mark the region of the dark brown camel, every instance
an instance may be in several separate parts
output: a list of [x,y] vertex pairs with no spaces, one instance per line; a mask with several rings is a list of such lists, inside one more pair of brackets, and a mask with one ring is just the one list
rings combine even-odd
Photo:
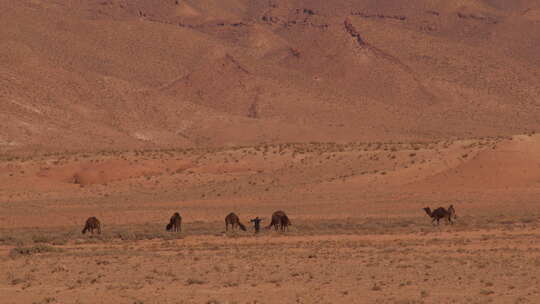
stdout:
[[177,212],[175,212],[171,218],[169,224],[167,224],[166,229],[168,231],[178,232],[181,231],[181,225],[182,219],[179,213]]
[[280,210],[279,211],[275,211],[272,215],[271,223],[266,228],[266,229],[270,229],[273,225],[275,229],[276,230],[281,229],[281,231],[283,231],[288,230],[288,226],[292,224],[285,212]]
[[94,234],[94,229],[96,229],[98,234],[101,234],[101,225],[99,220],[95,217],[89,217],[86,222],[84,227],[82,231],[82,234],[84,234],[88,231],[92,234]]
[[230,224],[232,228],[231,228],[233,232],[235,230],[236,226],[239,226],[241,230],[246,231],[246,227],[240,221],[238,216],[234,213],[230,213],[225,217],[226,231],[228,231],[228,228]]
[[455,217],[455,211],[452,205],[451,205],[447,211],[444,207],[440,207],[432,211],[429,207],[426,207],[422,209],[432,218],[432,224],[435,224],[435,220],[437,223],[437,225],[439,225],[439,221],[444,218],[446,219],[448,223],[453,224],[452,217],[456,218]]

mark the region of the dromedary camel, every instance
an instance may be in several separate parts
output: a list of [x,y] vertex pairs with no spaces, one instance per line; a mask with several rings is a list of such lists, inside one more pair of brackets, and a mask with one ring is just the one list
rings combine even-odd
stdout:
[[246,231],[246,227],[240,222],[239,217],[234,213],[232,212],[225,217],[226,231],[228,231],[228,228],[230,224],[231,226],[232,231],[234,231],[236,227],[237,226],[238,226],[244,231]]
[[277,232],[278,228],[282,231],[288,230],[288,226],[292,224],[285,212],[280,210],[279,211],[275,211],[272,215],[271,223],[266,227],[266,229],[270,229],[273,225],[275,229]]
[[169,224],[167,224],[166,229],[168,231],[178,232],[181,231],[181,225],[182,219],[179,213],[177,212],[176,212],[172,215],[174,216],[171,216]]
[[435,220],[437,223],[437,225],[439,225],[439,221],[444,218],[446,219],[448,223],[453,224],[452,218],[456,218],[454,206],[452,205],[451,204],[448,210],[444,209],[446,208],[440,207],[432,211],[429,207],[426,207],[422,209],[432,218],[432,224],[435,224]]
[[97,229],[98,234],[101,234],[101,225],[99,220],[95,217],[89,217],[86,222],[84,227],[82,231],[82,234],[84,234],[88,231],[92,234],[94,234],[94,229]]

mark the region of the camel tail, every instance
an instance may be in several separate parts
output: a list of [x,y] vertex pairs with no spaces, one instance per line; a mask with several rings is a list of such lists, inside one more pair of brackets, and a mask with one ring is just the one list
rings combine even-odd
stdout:
[[85,234],[88,228],[89,227],[85,226],[82,231],[82,234]]

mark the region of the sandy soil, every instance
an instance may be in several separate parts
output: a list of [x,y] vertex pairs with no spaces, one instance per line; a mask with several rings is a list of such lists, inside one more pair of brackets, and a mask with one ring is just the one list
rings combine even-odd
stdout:
[[[39,158],[22,157],[3,160],[0,166],[0,263],[3,270],[0,285],[4,303],[386,303],[537,303],[540,299],[539,268],[540,210],[538,198],[540,135],[530,135],[410,144],[376,143],[268,145],[217,149],[164,150],[45,155]],[[267,226],[272,212],[279,209],[286,210],[293,224],[287,232],[263,231],[255,236],[251,226],[247,231],[225,232],[224,217],[233,210],[246,225],[251,217],[261,216]],[[444,206],[455,205],[458,217],[453,225],[433,226],[422,208]],[[82,225],[88,216],[97,216],[103,223],[102,235],[81,235]],[[177,211],[183,215],[183,232],[167,233],[164,228],[170,216]]]
[[[106,241],[89,244],[74,244],[54,246],[59,252],[44,253],[29,257],[2,258],[2,264],[6,277],[2,285],[3,303],[284,303],[536,303],[540,300],[538,256],[540,233],[538,225],[517,223],[516,227],[482,229],[476,226],[465,229],[446,227],[420,233],[403,232],[404,229],[387,228],[379,234],[363,235],[352,229],[321,229],[320,235],[305,235],[301,233],[292,235],[266,234],[259,237],[242,234],[211,236],[187,236],[178,240]],[[362,226],[362,220],[353,223]]]

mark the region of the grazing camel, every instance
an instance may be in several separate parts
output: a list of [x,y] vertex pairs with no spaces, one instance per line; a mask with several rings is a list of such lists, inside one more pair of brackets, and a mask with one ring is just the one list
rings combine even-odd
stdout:
[[238,226],[244,231],[246,231],[246,227],[240,222],[239,217],[234,213],[232,212],[225,217],[226,231],[228,231],[228,227],[230,224],[232,228],[233,232],[237,225]]
[[280,210],[279,211],[275,211],[272,215],[271,223],[266,228],[266,229],[270,229],[273,225],[275,229],[277,231],[279,227],[282,231],[288,230],[288,226],[292,224],[285,212]]
[[181,231],[181,225],[182,219],[179,213],[177,212],[175,212],[171,218],[169,224],[167,224],[166,229],[168,231],[178,232]]
[[84,234],[88,231],[92,234],[94,234],[94,229],[97,229],[98,234],[101,234],[101,225],[99,220],[95,217],[89,217],[86,222],[84,227],[82,231],[82,234]]
[[255,233],[259,233],[260,231],[260,224],[262,220],[258,217],[255,218],[250,220],[250,222],[254,224],[254,227]]
[[440,219],[446,218],[447,222],[451,224],[453,224],[452,219],[453,216],[455,219],[455,211],[452,205],[451,205],[449,209],[451,208],[451,212],[442,207],[440,207],[432,211],[429,207],[426,207],[422,209],[432,218],[432,224],[436,224],[435,223],[436,220],[438,226],[439,224]]

